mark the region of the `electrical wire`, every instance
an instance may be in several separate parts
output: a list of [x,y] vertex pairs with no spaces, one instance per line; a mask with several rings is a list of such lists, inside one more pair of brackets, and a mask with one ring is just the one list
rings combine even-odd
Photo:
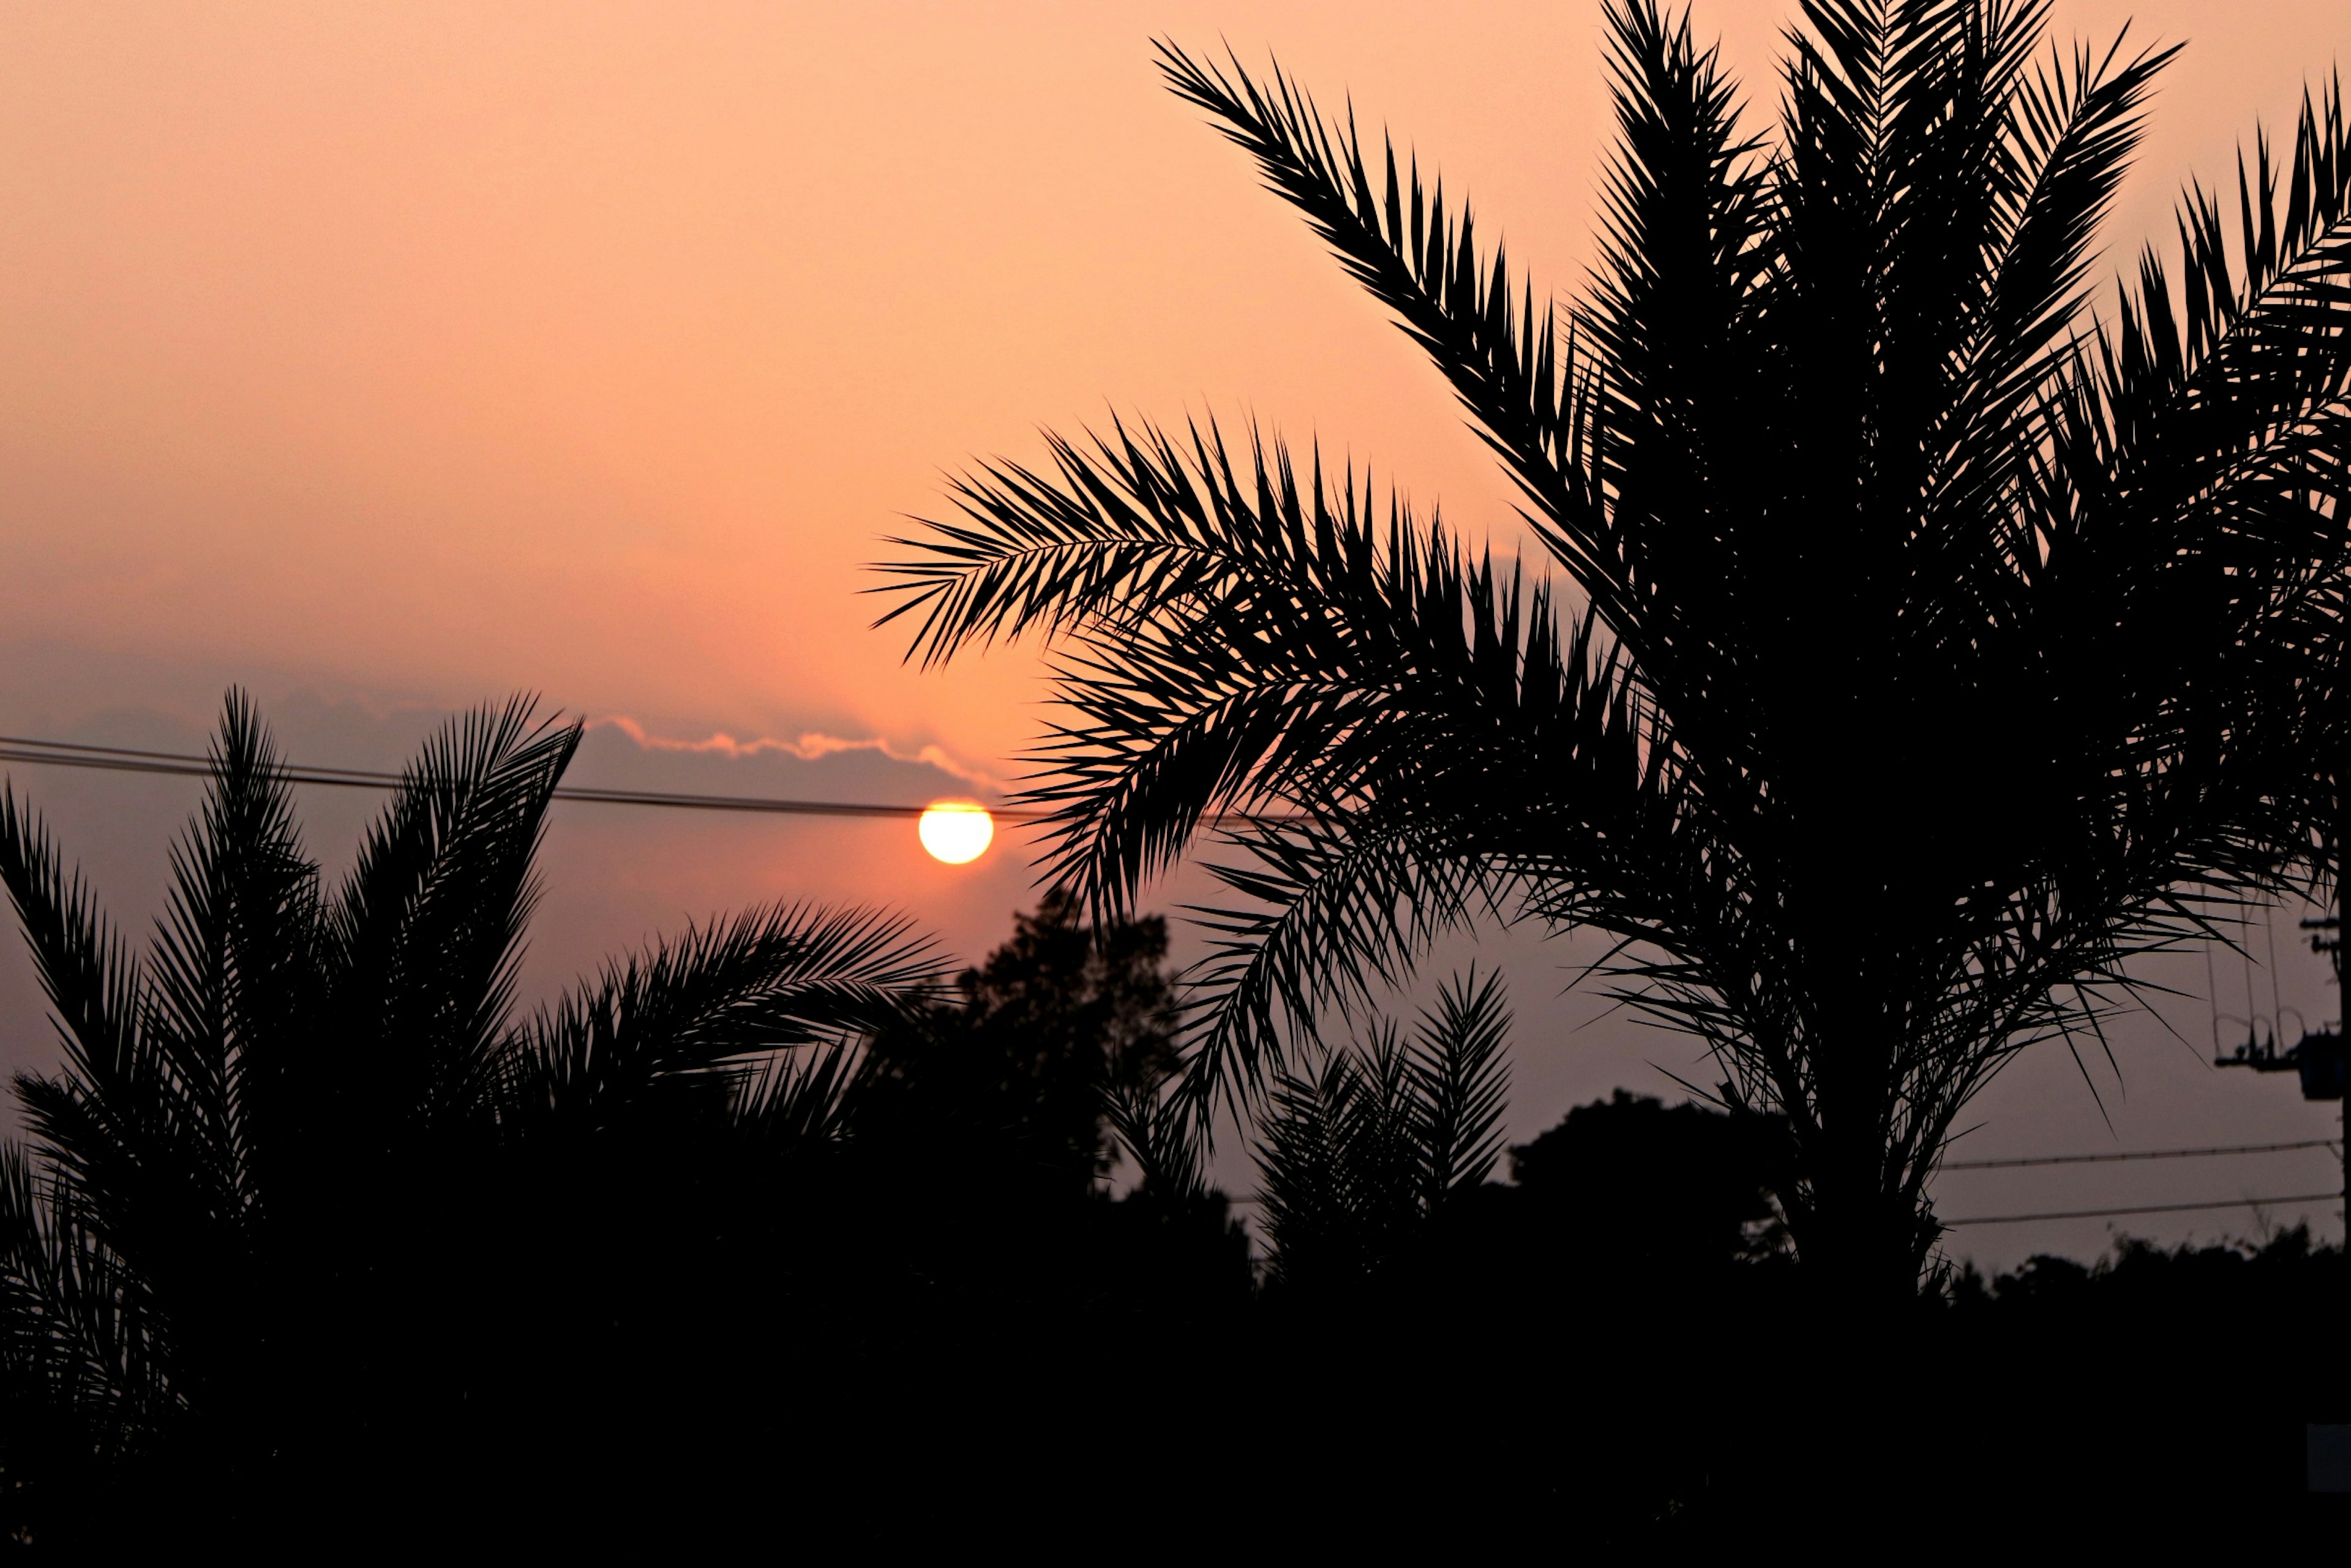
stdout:
[[1980,1216],[1943,1219],[1939,1222],[1946,1227],[1992,1225],[2260,1207],[2341,1200],[2345,1195],[2338,1190],[2322,1193],[2277,1196],[2209,1202],[2166,1204],[2000,1216]]
[[[1991,1225],[2210,1210],[2336,1200],[2344,1196],[2337,1191],[2301,1195],[2291,1195],[2201,1202],[2164,1204],[1998,1216],[1980,1216],[1942,1219],[1938,1222],[1948,1227]],[[1234,1205],[1263,1206],[1265,1199],[1256,1197],[1228,1197],[1228,1201]]]
[[[552,791],[554,800],[576,802],[740,813],[915,819],[930,809],[927,805],[687,793],[560,785]],[[0,735],[0,761],[179,777],[210,777],[214,768],[211,758],[187,754],[67,743]],[[406,781],[402,775],[380,771],[281,762],[276,776],[290,783],[388,790],[399,789]],[[1294,817],[1241,812],[1213,814],[1202,818],[1204,825],[1278,825],[1301,820]],[[985,808],[993,818],[1014,822],[1038,822],[1053,815],[1050,807],[989,805]]]
[[[925,805],[684,793],[565,785],[554,789],[554,799],[580,802],[686,810],[820,816],[917,818],[928,808]],[[0,735],[0,761],[182,777],[208,777],[214,769],[211,758],[184,754],[72,744]],[[287,762],[276,770],[287,782],[331,787],[396,790],[405,782],[400,774]],[[1012,821],[1037,821],[1047,813],[1036,808],[989,806],[990,815]]]
[[2230,1155],[2321,1148],[2335,1149],[2336,1141],[2324,1138],[2283,1143],[2069,1155],[1993,1159],[1945,1163],[1938,1168],[1943,1171],[1973,1170]]

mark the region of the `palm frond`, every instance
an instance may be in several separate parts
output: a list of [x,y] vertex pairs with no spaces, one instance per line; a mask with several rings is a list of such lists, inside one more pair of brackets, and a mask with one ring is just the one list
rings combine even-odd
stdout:
[[401,1076],[412,1088],[387,1097],[425,1122],[466,1114],[486,1091],[494,1050],[506,1027],[526,924],[538,895],[534,862],[552,794],[578,746],[581,727],[537,718],[533,701],[518,695],[498,709],[483,707],[444,725],[405,772],[400,792],[368,834],[354,869],[329,909],[330,984],[355,1039],[368,1040],[370,1071]]
[[1701,542],[1663,536],[1648,520],[1675,509],[1671,495],[1735,476],[1740,453],[1720,437],[1759,416],[1769,387],[1758,383],[1759,300],[1770,287],[1778,260],[1771,239],[1772,209],[1756,141],[1740,133],[1738,87],[1723,71],[1717,50],[1698,47],[1687,10],[1673,23],[1655,5],[1611,3],[1604,10],[1618,141],[1604,177],[1601,255],[1583,316],[1602,366],[1591,460],[1596,476],[1617,492],[1604,517],[1588,527],[1604,535],[1614,568],[1610,596],[1592,600],[1651,664],[1662,664],[1681,628],[1654,622],[1677,607],[1666,586],[1680,587],[1728,564],[1689,552]]
[[1503,1151],[1500,1124],[1507,1103],[1509,1071],[1505,1054],[1511,1021],[1499,974],[1489,974],[1481,984],[1473,969],[1467,977],[1456,976],[1441,988],[1436,1008],[1423,1009],[1409,1051],[1408,1069],[1414,1093],[1414,1135],[1424,1163],[1424,1203],[1434,1208],[1456,1189],[1485,1182]]
[[[904,916],[867,910],[785,905],[694,928],[643,956],[608,966],[600,979],[539,1013],[509,1038],[503,1052],[503,1112],[524,1134],[551,1119],[577,1133],[618,1125],[665,1093],[726,1081],[712,1077],[751,1058],[830,1040],[841,1030],[880,1027],[937,987],[944,962]],[[792,1098],[826,1081],[846,1089],[849,1067],[844,1057],[826,1080],[806,1077],[809,1069],[768,1080],[744,1105],[784,1111],[822,1103]]]
[[12,1418],[43,1420],[48,1440],[86,1445],[91,1456],[104,1458],[150,1437],[181,1407],[182,1396],[166,1373],[172,1359],[162,1323],[136,1275],[82,1224],[67,1186],[39,1179],[21,1145],[0,1144],[0,1378],[13,1405]]
[[1510,879],[1476,848],[1475,836],[1447,833],[1447,823],[1416,820],[1262,829],[1242,839],[1251,861],[1214,866],[1217,875],[1250,902],[1245,906],[1196,908],[1193,912],[1211,940],[1210,953],[1186,974],[1186,1003],[1191,1019],[1182,1094],[1203,1113],[1220,1096],[1238,1108],[1259,1096],[1269,1071],[1288,1071],[1289,1040],[1310,1038],[1324,1012],[1352,1018],[1413,977],[1417,961],[1442,934],[1473,929],[1482,915],[1499,925],[1510,919]]
[[294,1054],[312,1046],[305,1024],[312,1001],[319,898],[317,868],[304,856],[292,799],[273,745],[243,692],[231,691],[216,742],[204,807],[171,848],[172,888],[152,944],[147,1030],[162,1082],[179,1106],[182,1130],[199,1163],[180,1172],[202,1181],[213,1211],[234,1223],[256,1203],[254,1116],[283,1110],[283,1077]]
[[[2069,67],[2057,55],[2016,88],[1997,127],[1998,211],[1979,244],[1985,254],[1978,293],[1958,302],[1974,317],[1960,374],[1966,389],[1953,400],[1970,420],[1988,426],[2004,422],[2056,369],[2052,346],[2070,363],[2072,326],[2081,317],[2095,237],[2145,126],[2142,110],[2155,78],[2179,49],[2145,50],[2118,67],[2120,37],[2102,57],[2078,47]],[[1965,453],[1975,446],[1956,420],[1947,449]]]
[[41,987],[54,1012],[70,1071],[89,1083],[128,1088],[139,1080],[135,1065],[141,1047],[141,972],[123,940],[97,905],[92,891],[77,872],[68,873],[45,825],[20,807],[11,789],[0,788],[0,873],[18,915]]
[[2266,135],[2257,135],[2250,170],[2241,155],[2233,232],[2214,193],[2193,187],[2179,213],[2177,277],[2151,247],[2141,259],[2137,291],[2123,304],[2115,328],[2099,332],[2097,379],[2074,413],[2116,470],[2116,489],[2157,522],[2149,544],[2165,548],[2164,529],[2211,519],[2232,538],[2293,561],[2324,559],[2345,503],[2345,425],[2351,359],[2351,137],[2338,80],[2315,102],[2305,95],[2296,129],[2294,155],[2281,191]]
[[[1466,558],[1437,522],[1420,527],[1398,502],[1381,509],[1352,471],[1334,478],[1253,433],[1244,466],[1214,424],[1192,429],[1188,451],[1146,428],[1061,453],[1061,481],[1000,478],[985,490],[992,531],[959,530],[933,568],[941,585],[1014,570],[1029,516],[1068,518],[1092,508],[1104,573],[1006,577],[973,598],[1070,627],[1058,668],[1061,699],[1073,713],[1034,758],[1050,780],[1023,797],[1051,808],[1050,873],[1102,915],[1115,915],[1212,821],[1244,857],[1220,873],[1252,905],[1211,913],[1219,946],[1190,992],[1196,1029],[1186,1094],[1256,1092],[1266,1051],[1328,1003],[1350,1008],[1408,972],[1412,955],[1481,906],[1499,912],[1504,859],[1576,875],[1625,856],[1686,821],[1669,784],[1680,754],[1593,615],[1562,639],[1548,589]],[[1141,579],[1116,563],[1142,531],[1136,518],[1194,552],[1183,572]]]
[[[1108,614],[1133,616],[1143,607],[1176,601],[1246,571],[1316,577],[1331,565],[1288,530],[1259,449],[1254,496],[1238,480],[1219,431],[1191,426],[1184,444],[1147,424],[1133,429],[1114,417],[1111,434],[1075,443],[1047,434],[1054,471],[1050,475],[1011,463],[991,463],[956,482],[950,492],[965,522],[931,522],[927,538],[886,541],[925,552],[923,558],[880,566],[895,581],[870,591],[905,596],[875,624],[923,612],[910,652],[935,664],[967,644],[1017,637],[1036,627],[1051,634]],[[1285,472],[1278,476],[1287,492],[1296,482]]]
[[789,1156],[818,1146],[837,1144],[849,1134],[859,1094],[867,1082],[870,1068],[860,1040],[852,1037],[806,1050],[776,1052],[743,1073],[730,1105],[734,1129],[768,1154]]
[[1181,1094],[1164,1092],[1156,1086],[1131,1081],[1108,1083],[1102,1091],[1102,1115],[1117,1146],[1136,1167],[1139,1193],[1181,1207],[1207,1199],[1209,1191],[1205,1172],[1206,1142],[1203,1120],[1194,1115]]
[[51,1079],[18,1073],[14,1088],[38,1147],[77,1195],[95,1242],[115,1256],[141,1257],[158,1268],[204,1245],[224,1218],[222,1171],[207,1152],[201,1121],[152,1039],[146,977],[77,873],[68,873],[42,824],[25,816],[11,795],[0,791],[0,875],[8,885],[64,1047],[63,1072]]
[[1627,623],[1611,591],[1626,575],[1604,523],[1604,500],[1592,470],[1594,376],[1573,334],[1562,335],[1548,301],[1539,309],[1531,285],[1516,281],[1505,253],[1480,255],[1471,213],[1448,211],[1441,180],[1425,188],[1416,156],[1400,167],[1394,145],[1386,145],[1376,181],[1353,123],[1332,124],[1277,63],[1259,84],[1233,58],[1222,68],[1163,40],[1155,45],[1171,89],[1214,117],[1222,134],[1255,157],[1268,187],[1300,210],[1356,281],[1395,313],[1404,330],[1429,354],[1533,505],[1529,519],[1614,626]]
[[1260,1179],[1261,1210],[1274,1278],[1290,1283],[1356,1282],[1376,1272],[1414,1219],[1417,1192],[1400,1134],[1400,1108],[1384,1098],[1381,1091],[1398,1082],[1400,1059],[1392,1027],[1374,1027],[1364,1062],[1350,1052],[1331,1052],[1312,1074],[1283,1071],[1274,1082],[1255,1155]]

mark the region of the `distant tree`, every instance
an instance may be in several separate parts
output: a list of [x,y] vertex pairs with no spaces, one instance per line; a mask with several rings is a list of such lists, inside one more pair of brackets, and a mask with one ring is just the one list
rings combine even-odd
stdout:
[[1615,1276],[1633,1270],[1680,1281],[1735,1261],[1771,1259],[1786,1245],[1773,1194],[1788,1176],[1785,1123],[1759,1113],[1726,1114],[1694,1103],[1672,1106],[1618,1089],[1610,1099],[1572,1109],[1559,1125],[1509,1152],[1511,1181],[1531,1211],[1528,1227],[1588,1269]]
[[1258,436],[1236,453],[1215,428],[1052,441],[1050,468],[986,465],[894,574],[926,662],[1032,629],[1062,641],[1058,721],[1032,800],[1055,810],[1057,877],[1112,912],[1214,824],[1238,851],[1187,1074],[1191,1095],[1262,1100],[1290,1037],[1404,975],[1440,932],[1493,915],[1610,933],[1620,992],[1715,1053],[1731,1105],[1786,1117],[1793,1165],[1779,1197],[1808,1275],[1856,1312],[1910,1303],[1938,1233],[1926,1189],[1959,1112],[2015,1053],[2043,1040],[2087,1050],[2133,956],[2209,933],[2233,899],[2269,896],[2307,852],[2310,781],[2343,601],[2351,379],[2351,141],[2338,89],[2304,105],[2287,167],[2256,149],[2232,215],[2199,188],[2182,212],[2177,270],[2149,254],[2111,312],[2087,310],[2092,247],[2168,50],[2043,52],[2044,0],[1805,0],[1773,129],[1752,125],[1717,54],[1652,0],[1605,6],[1618,132],[1592,288],[1563,309],[1536,297],[1407,159],[1366,142],[1278,70],[1262,82],[1162,47],[1174,91],[1207,111],[1437,364],[1522,493],[1525,517],[1568,584],[1531,583],[1345,474]]
[[[663,1276],[653,1239],[701,1228],[706,1206],[676,1181],[681,1150],[726,1146],[768,1155],[838,1138],[853,1031],[878,1026],[938,978],[928,946],[892,916],[789,906],[714,924],[620,964],[553,1005],[518,1018],[513,998],[544,819],[580,730],[537,720],[522,700],[453,721],[428,743],[332,893],[303,847],[279,758],[246,700],[232,693],[218,736],[204,808],[172,849],[170,902],[143,958],[135,956],[12,790],[0,793],[0,866],[63,1040],[63,1069],[16,1080],[33,1145],[0,1155],[0,1389],[10,1500],[37,1511],[41,1479],[86,1509],[9,1521],[41,1539],[227,1521],[230,1534],[292,1529],[303,1506],[355,1516],[414,1486],[400,1512],[424,1518],[463,1494],[462,1460],[521,1419],[507,1469],[534,1483],[608,1441],[629,1384],[620,1354]],[[596,1439],[563,1449],[562,1412],[592,1410]],[[516,1403],[507,1385],[534,1363],[552,1369]],[[639,1227],[603,1205],[622,1193],[635,1205]]]
[[953,996],[905,1012],[874,1035],[860,1123],[868,1136],[893,1139],[933,1158],[970,1156],[977,1150],[1018,1166],[1038,1181],[1073,1194],[1091,1193],[1116,1159],[1104,1123],[1105,1098],[1153,1094],[1180,1066],[1175,1038],[1177,1019],[1171,985],[1163,968],[1168,945],[1165,921],[1157,915],[1091,925],[1074,898],[1050,892],[1034,914],[1017,915],[1012,939],[956,979]]

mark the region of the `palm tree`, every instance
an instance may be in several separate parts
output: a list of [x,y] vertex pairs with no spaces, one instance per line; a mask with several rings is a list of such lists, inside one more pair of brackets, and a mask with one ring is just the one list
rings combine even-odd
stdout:
[[2341,609],[2351,314],[2351,152],[2338,87],[2304,107],[2283,182],[2263,140],[2241,176],[2233,223],[2200,187],[2183,207],[2177,272],[2148,253],[2110,317],[2087,312],[2092,244],[2168,50],[2043,52],[2043,0],[1805,0],[1772,130],[1753,129],[1718,57],[1650,0],[1607,6],[1619,141],[1606,178],[1602,253],[1584,298],[1554,309],[1397,153],[1329,119],[1279,67],[1264,80],[1160,46],[1173,90],[1207,113],[1432,359],[1510,476],[1564,589],[1465,549],[1443,525],[1268,438],[1131,425],[1051,445],[1050,465],[984,465],[893,574],[925,661],[1033,630],[1060,641],[1060,720],[1038,755],[1058,879],[1110,909],[1220,826],[1237,905],[1214,916],[1188,1068],[1191,1099],[1260,1097],[1287,1036],[1402,977],[1437,932],[1489,917],[1593,927],[1616,938],[1616,988],[1712,1050],[1728,1104],[1786,1115],[1796,1151],[1786,1218],[1808,1271],[1852,1301],[1908,1295],[1938,1235],[1925,1189],[1959,1111],[2017,1051],[2048,1040],[2095,1051],[2137,956],[2223,927],[2235,900],[2269,894],[2305,852],[2314,699]]
[[580,731],[538,719],[521,699],[451,722],[426,747],[331,894],[304,851],[277,754],[246,699],[232,693],[214,749],[205,805],[173,849],[171,898],[143,961],[134,957],[39,824],[0,790],[0,866],[63,1038],[63,1070],[16,1081],[35,1146],[0,1157],[0,1360],[16,1440],[69,1444],[97,1462],[158,1455],[215,1481],[275,1452],[284,1465],[369,1425],[402,1442],[398,1411],[423,1409],[436,1454],[465,1437],[451,1409],[480,1416],[483,1367],[510,1362],[517,1326],[545,1335],[604,1311],[612,1290],[582,1303],[528,1279],[551,1221],[593,1230],[597,1192],[645,1182],[664,1151],[716,1141],[781,1154],[836,1137],[861,1070],[844,1031],[875,1026],[928,992],[939,967],[899,917],[785,907],[722,921],[608,969],[556,1003],[517,1019],[514,994],[545,816]]

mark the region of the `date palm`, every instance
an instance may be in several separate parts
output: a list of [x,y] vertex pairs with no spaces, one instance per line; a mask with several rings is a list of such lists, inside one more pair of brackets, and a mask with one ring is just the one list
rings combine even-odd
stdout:
[[938,968],[898,918],[788,907],[714,924],[607,970],[556,1003],[517,1018],[514,994],[545,817],[580,730],[535,719],[523,701],[453,721],[426,747],[335,891],[303,850],[288,784],[251,707],[233,693],[217,740],[204,808],[173,848],[169,904],[143,959],[135,957],[12,791],[0,794],[0,866],[63,1040],[63,1069],[16,1081],[33,1143],[0,1162],[0,1377],[5,1377],[12,1485],[29,1463],[152,1458],[214,1509],[245,1493],[224,1479],[242,1465],[319,1463],[340,1484],[367,1467],[333,1457],[356,1429],[397,1433],[413,1417],[444,1454],[482,1414],[482,1368],[516,1363],[517,1343],[609,1312],[609,1299],[529,1276],[548,1257],[548,1234],[613,1227],[613,1216],[574,1212],[601,1191],[626,1190],[691,1144],[782,1149],[834,1136],[859,1070],[841,1031],[878,1024],[935,980]]
[[1728,1103],[1786,1115],[1796,1151],[1786,1219],[1810,1274],[1855,1301],[1907,1293],[1938,1235],[1925,1187],[1961,1108],[2016,1052],[2044,1040],[2095,1051],[2102,1013],[2130,991],[2133,957],[2218,928],[2237,899],[2267,895],[2303,854],[2313,739],[2343,586],[2346,375],[2351,371],[2351,152],[2338,89],[2304,109],[2283,178],[2261,142],[2231,204],[2191,192],[2175,265],[2147,255],[2110,314],[2088,310],[2094,241],[2168,50],[2045,50],[2040,0],[1808,0],[1788,44],[1777,120],[1760,129],[1716,55],[1650,0],[1614,0],[1606,9],[1618,131],[1592,284],[1563,307],[1541,298],[1409,158],[1330,118],[1279,67],[1261,78],[1161,46],[1173,90],[1207,112],[1432,359],[1520,491],[1522,513],[1563,585],[1468,549],[1443,524],[1262,436],[1132,425],[1052,444],[1050,465],[987,464],[957,483],[957,508],[889,568],[924,660],[1032,631],[1057,642],[1060,720],[1038,755],[1056,878],[1113,909],[1215,830],[1236,901],[1199,979],[1187,1087],[1258,1102],[1296,1034],[1404,976],[1438,932],[1496,917],[1608,933],[1618,988],[1713,1051]]

